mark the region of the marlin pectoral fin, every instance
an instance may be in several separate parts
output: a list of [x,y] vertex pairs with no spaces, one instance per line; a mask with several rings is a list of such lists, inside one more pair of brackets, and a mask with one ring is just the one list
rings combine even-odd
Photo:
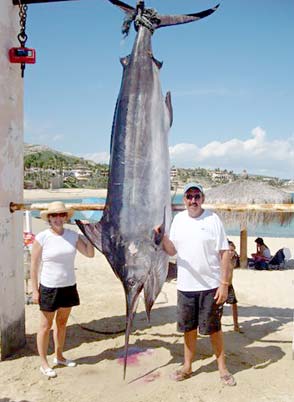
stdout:
[[133,12],[136,10],[131,6],[119,0],[109,0],[111,3],[117,6],[123,10],[123,11],[128,13]]
[[197,13],[180,15],[159,15],[158,18],[160,22],[157,27],[158,28],[164,27],[166,26],[182,24],[193,22],[206,17],[214,13],[219,6],[219,4],[217,4],[217,5],[209,9]]
[[171,93],[169,92],[167,92],[165,100],[165,102],[169,112],[170,122],[170,127],[172,126],[173,120],[173,112],[171,98]]
[[94,224],[88,224],[83,223],[79,220],[75,220],[75,221],[79,228],[82,232],[93,245],[95,247],[101,252],[103,252],[102,249],[102,226],[100,222],[98,222]]
[[158,69],[162,69],[161,68],[163,64],[164,63],[158,60],[152,55],[152,59],[155,64],[158,68]]

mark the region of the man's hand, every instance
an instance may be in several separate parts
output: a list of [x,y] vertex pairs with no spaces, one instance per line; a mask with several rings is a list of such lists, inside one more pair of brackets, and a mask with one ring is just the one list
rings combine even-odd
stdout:
[[214,297],[216,304],[222,304],[227,300],[228,296],[228,285],[226,284],[220,284],[219,288],[218,288]]

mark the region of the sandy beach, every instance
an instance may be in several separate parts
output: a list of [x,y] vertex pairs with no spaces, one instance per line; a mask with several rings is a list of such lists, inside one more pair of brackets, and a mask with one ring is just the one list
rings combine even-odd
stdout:
[[[103,255],[97,251],[92,260],[77,254],[75,266],[81,305],[73,309],[69,320],[65,357],[76,359],[78,366],[74,368],[57,368],[58,378],[48,380],[40,374],[35,338],[39,320],[39,311],[37,305],[26,305],[26,346],[10,358],[0,363],[0,402],[7,402],[85,402],[167,402],[222,402],[226,401],[283,402],[294,401],[294,384],[292,377],[294,362],[292,358],[294,270],[272,271],[256,271],[248,269],[236,269],[234,273],[234,284],[238,299],[240,325],[244,333],[235,333],[233,329],[230,305],[226,306],[222,319],[228,367],[236,378],[237,386],[232,388],[221,386],[208,337],[200,337],[197,346],[197,354],[193,367],[193,377],[178,384],[169,377],[180,367],[183,359],[183,339],[176,329],[176,281],[166,282],[151,313],[151,326],[146,322],[143,299],[139,304],[130,341],[130,349],[126,380],[123,380],[122,356],[124,343],[124,334],[125,308],[124,292],[121,283],[115,276]],[[263,238],[273,252],[282,247],[288,247],[294,254],[294,239]],[[33,233],[45,229],[46,225],[41,219],[33,219]],[[249,254],[255,250],[254,238],[248,238]],[[234,236],[233,240],[239,248],[239,238]],[[51,346],[49,360],[54,360]],[[60,198],[65,198],[62,191],[58,191]],[[35,199],[41,199],[39,191]]]
[[107,191],[106,189],[84,189],[80,188],[74,189],[75,188],[70,189],[66,189],[62,188],[62,189],[45,190],[41,189],[24,189],[24,200],[31,201],[41,200],[45,200],[49,199],[52,200],[81,198],[94,197],[106,197]]

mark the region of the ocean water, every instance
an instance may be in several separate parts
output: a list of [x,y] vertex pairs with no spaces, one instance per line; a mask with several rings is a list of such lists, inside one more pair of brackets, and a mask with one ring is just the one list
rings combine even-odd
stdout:
[[[90,222],[94,222],[99,221],[102,216],[102,211],[96,211],[92,210],[94,211],[75,211],[75,212],[71,220],[73,224],[75,219],[83,220],[87,220]],[[74,203],[79,204],[104,204],[105,202],[105,198],[101,198],[89,197],[89,198],[80,199],[75,198],[73,199],[59,199],[59,201],[61,201],[65,203],[74,204]],[[31,203],[38,204],[49,203],[53,201],[52,199],[41,199],[43,200],[29,201],[25,200],[25,203]],[[40,218],[40,211],[32,211],[32,217]]]
[[[263,225],[259,224],[255,225],[248,225],[247,232],[248,230],[248,236],[265,237],[282,237],[289,238],[294,237],[294,219],[290,224],[283,226],[277,223],[275,223],[268,225]],[[102,211],[76,211],[72,219],[73,224],[75,219],[86,220],[90,222],[94,222],[99,221],[102,216]],[[78,199],[60,199],[65,203],[83,203],[87,204],[96,203],[101,204],[105,203],[105,198],[101,198],[89,197],[90,198]],[[225,226],[225,229],[228,236],[238,236],[240,233],[240,229],[239,224],[234,224],[236,225]],[[176,195],[172,200],[172,204],[182,204],[182,195]],[[48,203],[53,201],[49,199],[45,200],[34,201],[34,203]],[[39,211],[32,211],[32,217],[40,217]],[[293,199],[294,194],[292,194]]]
[[[265,225],[257,224],[256,225],[250,224],[248,225],[247,230],[248,236],[265,237],[282,237],[289,238],[294,237],[294,220],[289,224],[283,226],[275,222],[269,225]],[[237,223],[229,226],[225,226],[225,229],[228,236],[239,236],[240,232],[240,225]],[[178,194],[173,198],[172,203],[175,204],[182,204],[182,195]],[[292,204],[294,201],[294,193],[291,194]]]

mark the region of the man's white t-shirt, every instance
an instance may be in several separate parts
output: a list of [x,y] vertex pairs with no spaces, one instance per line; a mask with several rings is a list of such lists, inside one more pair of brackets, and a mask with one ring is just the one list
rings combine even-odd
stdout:
[[79,235],[78,233],[68,229],[64,229],[63,235],[56,235],[49,229],[48,229],[37,234],[35,238],[42,248],[42,267],[40,279],[41,284],[47,287],[62,287],[71,286],[76,283],[74,268],[74,261],[76,253],[76,245]]
[[222,222],[216,214],[210,211],[204,210],[202,214],[196,218],[190,217],[187,210],[177,213],[172,223],[170,233],[170,239],[173,243],[177,251],[177,266],[178,270],[177,277],[177,289],[183,291],[199,291],[213,289],[218,287],[220,283],[220,259],[219,250],[229,250],[226,234]]

